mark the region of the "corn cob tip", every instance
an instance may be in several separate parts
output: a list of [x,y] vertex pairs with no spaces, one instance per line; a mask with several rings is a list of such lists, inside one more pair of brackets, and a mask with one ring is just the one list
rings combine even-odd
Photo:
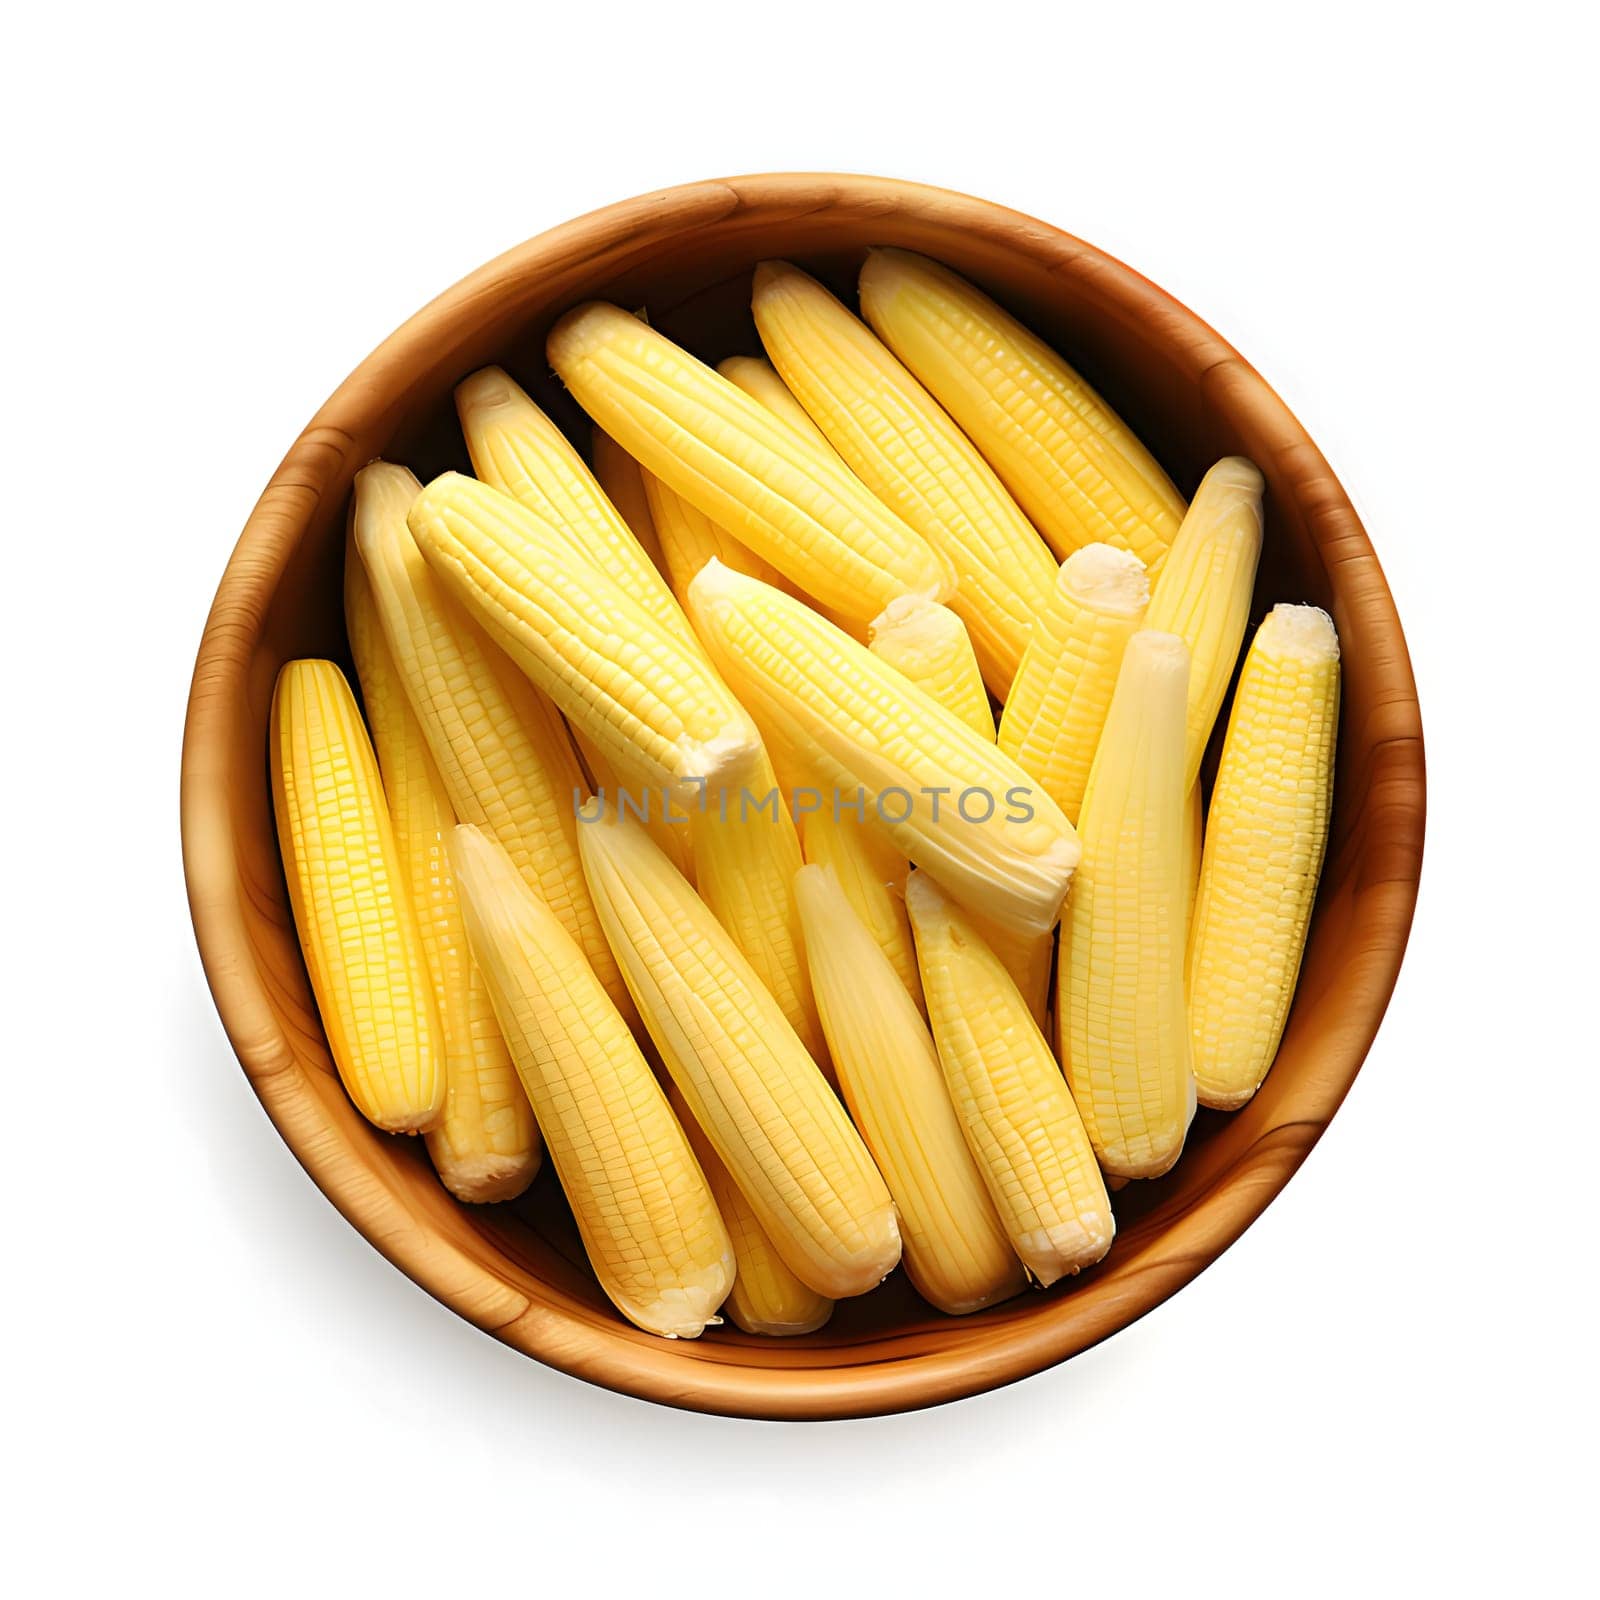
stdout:
[[356,472],[352,505],[352,523],[358,507],[363,501],[376,502],[380,496],[404,497],[407,504],[421,491],[422,485],[410,469],[382,458],[375,458]]
[[1312,604],[1277,604],[1257,630],[1257,642],[1274,654],[1312,661],[1339,660],[1340,649],[1335,626],[1327,612]]
[[643,311],[631,314],[615,304],[596,300],[582,303],[565,313],[551,329],[546,342],[546,356],[559,375],[569,364],[580,362],[606,342],[618,327],[637,327],[641,322],[648,327],[648,321]]
[[1244,456],[1230,456],[1222,458],[1211,467],[1205,476],[1216,485],[1222,486],[1251,497],[1261,497],[1265,491],[1265,479],[1254,463]]
[[1057,581],[1059,592],[1085,606],[1110,615],[1136,615],[1147,606],[1150,596],[1149,570],[1135,554],[1105,543],[1092,543],[1077,550],[1060,565]]
[[514,403],[521,396],[518,387],[502,367],[490,366],[476,371],[457,385],[454,394],[458,413],[464,421],[470,413],[488,412]]
[[919,594],[903,594],[893,598],[868,625],[869,640],[877,638],[881,633],[916,624],[917,619],[939,614],[932,609],[939,604],[928,596]]
[[1183,675],[1186,684],[1190,666],[1190,650],[1185,640],[1176,634],[1145,628],[1134,634],[1126,645],[1122,669],[1124,673],[1144,671],[1152,674],[1152,682],[1171,675]]
[[536,1170],[525,1155],[508,1155],[486,1152],[480,1155],[453,1160],[446,1173],[440,1172],[441,1181],[454,1198],[466,1204],[493,1204],[516,1198],[526,1190]]

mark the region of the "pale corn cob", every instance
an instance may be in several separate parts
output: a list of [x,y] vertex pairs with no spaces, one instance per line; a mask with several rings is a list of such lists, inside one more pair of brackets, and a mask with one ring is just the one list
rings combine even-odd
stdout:
[[[511,1199],[526,1189],[541,1165],[542,1145],[533,1115],[494,1017],[484,980],[470,956],[447,854],[447,836],[456,820],[420,726],[408,703],[379,620],[369,584],[352,539],[347,549],[344,588],[346,624],[378,760],[396,844],[406,868],[408,888],[441,1027],[447,1086],[442,1121],[425,1135],[430,1156],[444,1186],[464,1203],[489,1203]],[[357,475],[351,529],[375,518],[403,519],[409,502],[408,472],[376,470],[378,463]]]
[[662,574],[565,435],[503,370],[495,366],[477,372],[457,386],[454,399],[476,477],[518,501],[566,539],[573,550],[606,573],[664,629],[693,646],[693,632]]
[[869,649],[971,726],[980,737],[993,743],[997,733],[987,690],[967,629],[955,611],[922,597],[902,596],[891,602],[869,628]]
[[720,560],[724,565],[773,585],[782,582],[775,569],[732,537],[653,474],[642,471],[642,481],[661,548],[663,563],[673,594],[686,609],[688,586],[696,574],[712,559]]
[[1185,924],[1186,932],[1191,927],[1196,903],[1203,851],[1205,812],[1201,786],[1198,781],[1191,787],[1186,804],[1183,874],[1187,893]]
[[785,1263],[809,1288],[835,1299],[866,1292],[891,1271],[899,1259],[900,1241],[892,1201],[869,1155],[816,1065],[729,935],[637,824],[608,817],[581,829],[581,851],[603,921],[651,1037],[691,1113],[728,1169]]
[[[845,471],[849,470],[820,430],[785,385],[770,362],[760,357],[730,357],[719,363],[716,370],[763,406],[804,440],[821,449]],[[813,600],[817,610],[860,642],[866,642],[870,625]],[[800,593],[794,584],[780,576],[773,586]],[[723,561],[738,571],[749,571],[740,561]]]
[[866,926],[920,1013],[925,1011],[909,920],[903,903],[908,864],[861,817],[832,803],[825,803],[805,816],[802,828],[804,861],[830,869],[859,920]]
[[1156,574],[1184,513],[1183,499],[1158,463],[1121,419],[1065,360],[983,293],[944,266],[903,250],[870,251],[859,282],[862,315],[889,347],[915,373],[985,457],[1060,560],[1088,543],[1105,542],[1130,550]]
[[484,827],[510,854],[519,871],[580,944],[614,1002],[631,1016],[632,1004],[599,924],[578,857],[576,810],[588,789],[561,717],[445,591],[403,522],[377,518],[357,529],[356,540],[386,637],[409,703],[418,718],[457,820]]
[[806,1286],[786,1266],[735,1183],[686,1106],[680,1093],[669,1080],[666,1094],[707,1181],[730,1238],[737,1267],[733,1285],[721,1310],[745,1333],[780,1337],[807,1334],[824,1325],[832,1315],[834,1302]]
[[271,713],[270,762],[276,823],[289,897],[311,984],[335,1066],[355,1106],[372,1124],[389,1132],[416,1133],[435,1127],[443,1112],[447,1085],[442,1035],[400,854],[392,830],[375,756],[349,687],[336,664],[320,660],[289,661],[278,674]]
[[762,758],[748,783],[737,792],[710,798],[692,814],[691,823],[697,890],[782,1010],[809,1055],[828,1074],[827,1049],[805,961],[793,880],[803,861],[798,832],[769,760]]
[[1099,542],[1075,552],[1060,567],[1049,605],[1042,611],[1000,718],[998,746],[1041,784],[1072,822],[1076,821],[1127,641],[1141,623],[1149,597],[1148,575],[1136,556]]
[[758,331],[780,377],[859,479],[950,562],[958,583],[949,604],[967,626],[987,683],[997,695],[1005,695],[1016,670],[1034,618],[1048,601],[1056,565],[1048,548],[983,458],[931,394],[868,328],[815,279],[787,262],[764,262],[756,269],[752,305]]
[[1328,838],[1340,686],[1339,647],[1332,621],[1317,607],[1279,604],[1261,624],[1248,651],[1228,724],[1209,815],[1189,955],[1189,1020],[1199,1098],[1204,1105],[1230,1109],[1246,1103],[1271,1068],[1293,996]]
[[1025,1278],[964,1139],[927,1025],[869,931],[856,916],[836,878],[821,866],[802,867],[795,880],[809,970],[845,1101],[892,1195],[900,1218],[906,1271],[918,1293],[938,1309],[957,1316],[1009,1297],[1025,1287]]
[[1180,1155],[1195,1103],[1184,1009],[1184,960],[1187,889],[1183,874],[1185,818],[1184,724],[1189,651],[1177,636],[1145,630],[1129,641],[1084,802],[1081,826],[1083,856],[1063,923],[1056,1008],[1063,1066],[1100,1163],[1109,1172],[1128,1177],[1155,1177],[1168,1170]]
[[1030,1016],[1024,998],[967,916],[922,872],[910,874],[907,898],[931,1025],[948,1088],[968,1144],[1013,1247],[1032,1277],[1045,1286],[1099,1261],[1108,1251],[1116,1228],[1109,1199],[1078,1110],[1047,1043]]
[[947,563],[841,465],[723,377],[617,306],[592,301],[566,314],[551,332],[546,349],[553,367],[591,417],[671,489],[820,602],[865,625],[896,593],[919,592],[944,600],[955,581]]
[[602,429],[595,426],[592,430],[591,445],[595,476],[603,491],[658,571],[664,572],[663,556],[646,498],[642,473],[639,463]]
[[1043,1031],[1047,1023],[1051,981],[1056,942],[1054,929],[1041,933],[1016,933],[969,909],[965,914],[979,935],[1004,968],[1021,994],[1036,1025]]
[[1073,830],[1056,806],[1019,767],[950,712],[796,599],[713,563],[700,572],[690,589],[690,615],[713,657],[760,722],[801,758],[826,795],[868,795],[868,810],[899,851],[940,879],[959,899],[1018,932],[1046,933],[1058,916],[1079,853]]
[[786,385],[770,361],[759,357],[734,356],[718,363],[716,370],[786,424],[795,432],[843,464],[831,443]]
[[598,804],[626,804],[673,863],[693,883],[695,879],[690,814],[638,776],[626,780],[592,741],[569,725],[569,733],[591,780],[590,789]]
[[703,1174],[626,1022],[595,979],[592,968],[559,921],[527,886],[504,851],[483,832],[463,825],[450,836],[450,859],[459,885],[469,940],[600,1286],[625,1317],[647,1331],[673,1337],[695,1337],[713,1321],[734,1279],[732,1247]]
[[1192,786],[1198,777],[1205,749],[1231,680],[1244,637],[1262,541],[1262,477],[1255,467],[1243,457],[1228,457],[1208,470],[1188,511],[1152,595],[1142,626],[1182,637],[1190,652],[1190,677],[1186,725],[1186,783]]
[[661,789],[736,781],[760,752],[760,738],[744,710],[712,671],[700,648],[665,628],[605,573],[574,558],[562,534],[514,500],[469,478],[449,472],[433,481],[414,502],[408,521],[419,546],[449,590],[483,623],[530,680],[545,692],[622,774],[637,774]]

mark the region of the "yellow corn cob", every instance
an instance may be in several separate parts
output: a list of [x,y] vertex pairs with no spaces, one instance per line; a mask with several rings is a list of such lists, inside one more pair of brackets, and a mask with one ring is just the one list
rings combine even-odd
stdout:
[[[456,820],[420,726],[407,701],[353,539],[346,555],[344,595],[347,627],[380,768],[396,844],[403,862],[442,1035],[447,1085],[442,1120],[426,1136],[430,1157],[445,1187],[463,1202],[488,1203],[511,1199],[525,1190],[541,1166],[542,1146],[530,1108],[496,1024],[485,984],[469,954],[445,842]],[[412,475],[378,462],[357,475],[351,530],[377,518],[394,518],[403,528]]]
[[485,828],[510,854],[519,871],[580,944],[613,1000],[631,1016],[632,1004],[602,932],[578,859],[576,808],[588,790],[561,717],[444,590],[402,521],[375,519],[357,530],[356,541],[390,649],[410,704],[419,721],[457,819]]
[[[764,407],[802,439],[822,450],[844,470],[849,470],[823,434],[785,385],[769,361],[755,357],[730,357],[719,363],[716,370]],[[834,609],[813,601],[819,612],[860,642],[866,642],[870,624],[842,614]],[[729,560],[719,555],[726,565],[759,578],[764,575],[747,564],[758,559],[745,552],[742,559]],[[791,582],[781,576],[762,579],[790,592],[800,592]]]
[[810,973],[846,1103],[893,1196],[901,1221],[906,1271],[918,1293],[938,1310],[960,1315],[1012,1296],[1026,1281],[967,1146],[926,1024],[868,929],[858,920],[837,880],[815,864],[800,869],[796,883]]
[[802,833],[805,862],[829,869],[861,922],[867,927],[920,1013],[925,1011],[909,920],[903,903],[907,864],[862,818],[832,803],[830,799],[805,816]]
[[617,306],[593,302],[570,311],[553,329],[546,348],[551,364],[592,418],[675,492],[820,602],[865,625],[896,593],[919,592],[944,600],[955,581],[947,563],[845,469],[726,379]]
[[1001,715],[998,746],[1041,784],[1072,822],[1077,821],[1091,766],[1127,642],[1141,622],[1149,597],[1147,573],[1136,557],[1106,544],[1091,544],[1074,553],[1061,565],[1051,601],[1040,617]]
[[417,1133],[436,1126],[445,1106],[446,1080],[442,1032],[374,754],[347,683],[336,665],[319,659],[287,662],[277,679],[271,716],[270,761],[277,828],[291,905],[309,976],[335,1065],[356,1107],[371,1123],[390,1132]]
[[1247,1102],[1272,1066],[1292,999],[1328,838],[1340,686],[1339,647],[1331,620],[1314,606],[1278,605],[1262,623],[1248,652],[1231,712],[1209,815],[1189,955],[1189,1020],[1199,1098],[1205,1105],[1231,1109]]
[[1007,692],[1035,617],[1048,601],[1056,567],[1051,552],[982,457],[935,399],[873,333],[814,278],[785,262],[765,262],[756,269],[752,304],[757,328],[781,378],[860,480],[950,562],[958,582],[949,604],[967,625],[986,681],[998,696]]
[[1012,1245],[1031,1275],[1046,1286],[1102,1259],[1116,1231],[1108,1195],[1080,1116],[1048,1045],[1030,1017],[1021,994],[971,922],[923,872],[911,873],[907,896],[930,1021],[949,1092],[969,1146]]
[[1142,630],[1128,644],[1083,806],[1081,829],[1083,857],[1063,924],[1057,1002],[1062,1064],[1102,1167],[1123,1177],[1156,1177],[1170,1168],[1180,1154],[1195,1102],[1184,1008],[1184,959],[1187,889],[1183,875],[1186,788],[1183,775],[1184,711],[1189,654],[1181,638]]
[[959,899],[1018,932],[1046,933],[1057,918],[1079,853],[1073,830],[1056,806],[1018,766],[951,713],[800,602],[713,563],[699,573],[690,590],[691,618],[714,659],[762,723],[803,760],[826,796],[853,796],[865,790],[870,814],[904,855],[936,875]]
[[682,610],[656,566],[565,435],[502,369],[490,366],[468,377],[454,391],[458,415],[477,479],[509,495],[566,538],[571,549],[607,574],[666,631],[693,645],[693,635]]
[[968,632],[957,613],[940,604],[920,597],[904,596],[891,601],[869,628],[869,649],[969,725],[982,738],[993,743],[996,733],[990,702]]
[[729,935],[637,824],[608,818],[582,827],[580,846],[602,918],[653,1041],[695,1119],[732,1175],[782,1259],[806,1285],[833,1299],[866,1292],[892,1270],[900,1257],[900,1240],[891,1199],[869,1155],[818,1068]]
[[700,649],[664,627],[606,574],[574,558],[562,534],[514,500],[469,478],[449,472],[430,483],[411,508],[409,526],[425,556],[455,597],[474,613],[534,684],[544,690],[622,774],[639,774],[661,790],[703,781],[714,787],[738,779],[760,752],[760,737],[743,709],[711,670]]
[[697,891],[778,1004],[809,1055],[827,1074],[830,1063],[804,956],[794,880],[803,863],[800,841],[791,810],[785,805],[771,763],[763,758],[747,785],[710,799],[691,816]]
[[1187,894],[1185,925],[1186,931],[1191,927],[1197,896],[1203,849],[1205,814],[1201,786],[1197,781],[1191,788],[1186,804],[1183,871]]
[[966,915],[980,937],[1005,969],[1021,994],[1036,1025],[1043,1031],[1047,1022],[1051,979],[1056,943],[1054,930],[1039,933],[1016,933],[979,914],[968,911]]
[[989,462],[1059,558],[1098,541],[1130,551],[1156,574],[1184,515],[1184,499],[1133,431],[1052,348],[950,268],[903,250],[873,250],[861,271],[861,314],[887,346],[919,377]]
[[1150,601],[1143,627],[1178,635],[1190,649],[1190,678],[1186,725],[1186,783],[1192,786],[1197,779],[1207,744],[1237,662],[1245,631],[1262,540],[1262,477],[1255,467],[1241,456],[1220,460],[1205,476],[1186,515]]
[[732,1243],[736,1266],[735,1282],[722,1308],[745,1333],[773,1336],[794,1336],[814,1331],[830,1320],[835,1302],[804,1285],[786,1266],[722,1162],[694,1120],[675,1085],[668,1082],[667,1096],[706,1178]]
[[595,476],[603,491],[658,571],[664,572],[662,552],[647,502],[641,469],[637,461],[599,427],[592,429],[592,451]]
[[797,434],[844,465],[826,436],[784,383],[771,362],[759,357],[728,357],[718,364],[716,370],[786,424]]
[[1183,499],[1158,463],[1104,400],[1051,348],[987,297],[948,268],[903,250],[872,250],[859,278],[861,307],[868,323],[930,391],[979,449],[1059,558],[1088,543],[1105,542],[1130,550],[1156,574],[1184,513]]
[[590,786],[598,803],[629,804],[631,814],[641,821],[652,838],[674,864],[693,884],[694,872],[690,815],[638,776],[626,781],[590,740],[569,726],[569,732],[592,781]]
[[581,950],[521,878],[506,853],[481,831],[462,825],[450,837],[450,859],[459,886],[469,940],[601,1287],[625,1317],[647,1331],[673,1337],[696,1337],[715,1316],[734,1279],[732,1246],[687,1139],[622,1016],[601,989]]
[[644,472],[643,481],[648,502],[661,545],[662,557],[674,596],[685,606],[688,586],[700,569],[714,558],[726,566],[772,584],[781,582],[775,569],[736,540],[652,474]]

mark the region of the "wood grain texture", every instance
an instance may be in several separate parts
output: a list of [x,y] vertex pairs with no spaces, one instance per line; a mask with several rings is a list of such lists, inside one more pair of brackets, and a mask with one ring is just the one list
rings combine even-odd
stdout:
[[[240,1062],[284,1139],[333,1203],[381,1252],[444,1303],[496,1337],[568,1373],[657,1402],[766,1419],[848,1417],[905,1410],[994,1388],[1059,1362],[1134,1321],[1190,1280],[1239,1236],[1295,1171],[1347,1093],[1387,1006],[1409,932],[1421,863],[1426,793],[1421,724],[1405,641],[1378,562],[1346,495],[1304,430],[1259,375],[1210,328],[1131,269],[1044,223],[967,196],[874,178],[795,174],[706,182],[633,199],[557,228],[491,262],[425,308],[360,365],[295,443],[252,514],[225,573],[199,649],[188,714],[182,768],[183,849],[192,914],[211,989]],[[574,302],[596,296],[648,307],[656,324],[709,359],[760,350],[748,312],[750,269],[768,255],[796,259],[854,304],[854,272],[873,243],[926,251],[974,279],[1066,352],[1136,427],[1187,494],[1218,455],[1238,451],[1256,460],[1268,480],[1267,539],[1251,622],[1280,600],[1314,601],[1332,611],[1343,644],[1345,675],[1333,835],[1302,978],[1276,1067],[1253,1103],[1232,1117],[1202,1111],[1176,1171],[1118,1194],[1119,1237],[1108,1260],[1079,1279],[964,1319],[937,1316],[898,1277],[809,1336],[774,1342],[719,1329],[696,1342],[662,1342],[623,1324],[594,1285],[557,1187],[546,1173],[520,1201],[488,1209],[457,1206],[435,1180],[420,1144],[372,1131],[350,1105],[332,1067],[293,934],[270,812],[265,766],[267,714],[276,670],[291,655],[347,656],[338,599],[343,520],[354,471],[380,452],[428,476],[467,463],[451,410],[452,384],[491,359],[505,365],[580,442],[589,434],[543,362],[544,332]]]

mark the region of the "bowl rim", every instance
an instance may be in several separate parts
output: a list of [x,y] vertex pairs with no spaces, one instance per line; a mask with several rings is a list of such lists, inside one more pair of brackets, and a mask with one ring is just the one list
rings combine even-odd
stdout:
[[[295,441],[247,520],[220,581],[197,655],[185,723],[181,779],[181,827],[187,893],[206,979],[234,1051],[277,1130],[317,1185],[376,1249],[438,1300],[493,1336],[561,1371],[640,1398],[700,1411],[767,1419],[823,1419],[885,1414],[970,1396],[1042,1371],[1097,1343],[1161,1304],[1232,1244],[1286,1184],[1338,1108],[1370,1047],[1397,980],[1417,897],[1425,820],[1425,769],[1420,712],[1403,631],[1378,560],[1346,494],[1299,422],[1261,376],[1199,317],[1125,264],[1045,222],[977,197],[915,183],[857,175],[777,172],[680,185],[609,205],[533,237],[472,272],[405,322],[347,377]],[[482,1260],[418,1223],[397,1193],[377,1183],[355,1146],[333,1137],[310,1081],[269,1004],[238,893],[241,874],[229,805],[230,721],[275,585],[312,512],[345,464],[344,450],[390,405],[388,375],[415,367],[422,352],[475,307],[553,260],[677,206],[784,207],[815,203],[821,194],[867,213],[885,204],[1009,237],[1032,253],[1092,267],[1098,286],[1131,314],[1158,319],[1236,386],[1235,402],[1269,415],[1281,455],[1293,451],[1297,493],[1315,484],[1320,549],[1337,546],[1341,594],[1382,637],[1383,803],[1374,810],[1364,852],[1381,856],[1382,869],[1362,881],[1358,913],[1365,982],[1359,1014],[1348,1018],[1288,1120],[1257,1141],[1204,1198],[1169,1225],[1123,1292],[1070,1319],[1024,1318],[978,1348],[875,1352],[856,1365],[776,1367],[684,1359],[675,1341],[637,1342],[571,1303],[537,1303]]]

